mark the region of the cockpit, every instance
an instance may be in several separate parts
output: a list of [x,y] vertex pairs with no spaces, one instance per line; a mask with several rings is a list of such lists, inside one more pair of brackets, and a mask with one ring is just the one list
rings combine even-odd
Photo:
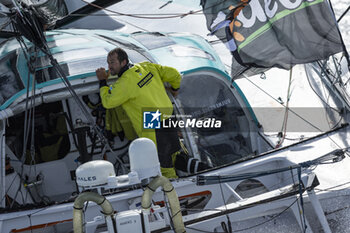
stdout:
[[175,105],[178,111],[178,115],[188,121],[199,121],[208,122],[201,127],[188,127],[181,130],[189,138],[187,147],[190,147],[194,156],[214,167],[219,166],[233,162],[253,153],[256,149],[253,145],[251,137],[255,127],[246,115],[249,108],[243,109],[234,95],[231,88],[228,83],[217,77],[217,74],[210,72],[196,72],[183,78],[181,89]]

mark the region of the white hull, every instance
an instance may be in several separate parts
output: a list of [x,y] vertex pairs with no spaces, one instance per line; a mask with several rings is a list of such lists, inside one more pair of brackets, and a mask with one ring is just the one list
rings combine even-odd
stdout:
[[[317,158],[324,154],[332,151],[336,148],[335,143],[342,147],[347,147],[346,140],[350,135],[345,128],[336,132],[284,149],[241,163],[229,166],[209,172],[202,175],[226,175],[258,171],[262,171],[286,167],[298,163]],[[343,226],[333,224],[333,217],[342,212],[347,213],[347,202],[350,192],[348,188],[350,159],[347,155],[341,162],[328,165],[319,165],[313,170],[321,183],[315,190],[318,198],[321,202],[329,222],[334,232],[342,232],[337,230]],[[65,232],[72,227],[72,211],[73,202],[31,210],[0,214],[0,220],[1,232],[10,232],[14,229],[18,230],[33,226],[40,227],[37,232],[50,232],[55,229],[59,232]],[[222,184],[222,195],[220,185],[196,186],[194,176],[172,182],[179,197],[200,192],[209,191],[212,195],[210,200],[203,209],[214,209],[219,207],[223,209],[239,205],[240,202],[233,202],[237,197],[237,193],[233,192],[241,181]],[[238,229],[251,226],[253,222],[258,222],[280,212],[291,204],[299,195],[293,196],[239,211],[230,214],[230,219],[233,223],[234,229]],[[117,211],[123,211],[132,208],[131,202],[141,197],[142,189],[124,192],[106,196]],[[273,191],[293,183],[290,172],[283,173],[257,178],[269,191]],[[227,220],[225,214],[223,216],[192,225],[189,227],[206,230],[213,233],[215,229],[220,230],[220,223]],[[315,217],[315,212],[311,208],[308,197],[304,195],[306,217],[314,233],[319,231],[320,224]],[[97,216],[101,215],[99,206],[91,202],[85,214],[85,222],[91,222]],[[299,220],[294,214],[294,222],[289,219],[292,215],[281,221],[281,225],[275,229],[277,233],[285,223],[295,225]],[[163,193],[159,190],[155,193],[154,200],[158,201],[163,200]],[[287,211],[288,215],[297,209],[295,205],[292,209]],[[227,206],[223,207],[223,194]],[[196,215],[186,215],[184,219],[188,218]],[[330,175],[336,171],[336,175]],[[196,232],[189,229],[188,232]],[[338,224],[347,224],[343,222]]]

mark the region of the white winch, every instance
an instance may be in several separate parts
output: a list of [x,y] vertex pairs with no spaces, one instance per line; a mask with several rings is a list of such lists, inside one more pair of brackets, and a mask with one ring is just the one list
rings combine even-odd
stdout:
[[95,160],[87,162],[79,166],[76,171],[76,180],[80,190],[98,189],[102,188],[107,189],[111,189],[120,188],[132,185],[139,184],[143,181],[156,176],[161,175],[159,161],[156,147],[152,140],[145,138],[138,138],[132,142],[129,148],[129,156],[131,172],[125,175],[117,176],[116,175],[113,164],[108,161],[102,160]]
[[[153,230],[163,228],[170,224],[170,218],[172,219],[175,232],[185,232],[179,201],[175,190],[170,181],[166,178],[161,176],[159,160],[156,147],[152,140],[145,138],[138,138],[132,142],[129,148],[129,155],[131,172],[126,175],[116,176],[113,164],[107,161],[102,160],[98,160],[87,162],[78,167],[76,171],[76,179],[80,190],[97,189],[99,193],[93,192],[84,192],[79,195],[74,202],[73,219],[73,227],[75,233],[83,233],[84,229],[88,232],[94,232],[97,226],[106,223],[107,227],[109,233],[143,232],[148,233]],[[120,212],[116,214],[110,202],[101,194],[101,189],[112,189],[124,187],[136,184],[144,183],[145,180],[150,182],[147,186],[142,196],[141,205],[142,209],[135,209]],[[99,205],[102,209],[105,217],[97,216],[93,220],[83,224],[83,209],[86,201],[92,201]],[[152,206],[152,202],[152,197],[155,191],[158,187],[162,187],[168,198],[170,206],[172,217],[166,217],[168,212],[167,207]],[[152,214],[150,210],[152,208]]]
[[108,177],[115,177],[115,171],[112,163],[109,162],[104,160],[97,160],[93,161],[90,161],[83,164],[78,167],[76,171],[76,181],[79,187],[93,187],[102,185],[106,185],[108,182]]
[[157,149],[153,141],[147,138],[138,138],[132,142],[129,148],[130,170],[137,173],[140,180],[142,180],[161,175],[160,166],[158,156]]

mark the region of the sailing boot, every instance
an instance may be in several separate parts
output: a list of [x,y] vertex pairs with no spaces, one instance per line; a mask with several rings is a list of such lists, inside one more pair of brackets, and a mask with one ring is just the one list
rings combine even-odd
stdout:
[[196,173],[199,171],[208,170],[206,169],[212,168],[206,164],[207,163],[202,162],[197,159],[190,157],[183,152],[182,151],[176,155],[175,164],[175,168],[181,171],[186,172],[192,174],[192,173]]

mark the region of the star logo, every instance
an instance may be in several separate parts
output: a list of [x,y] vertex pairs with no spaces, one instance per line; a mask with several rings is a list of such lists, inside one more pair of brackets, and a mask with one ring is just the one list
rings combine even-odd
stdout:
[[158,108],[158,110],[155,112],[143,112],[143,128],[146,129],[160,129],[161,117],[161,113]]
[[151,122],[152,122],[157,119],[159,119],[157,118],[161,116],[161,114],[158,109],[155,113],[152,113],[153,118],[152,118]]

